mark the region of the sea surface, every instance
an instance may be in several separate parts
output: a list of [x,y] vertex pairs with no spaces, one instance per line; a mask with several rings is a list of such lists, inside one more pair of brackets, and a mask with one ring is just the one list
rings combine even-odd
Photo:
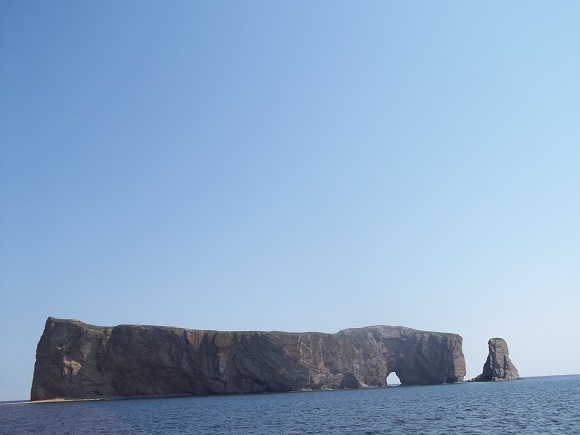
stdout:
[[517,381],[371,389],[272,394],[81,402],[0,404],[0,433],[5,434],[134,434],[164,434],[181,433],[204,434],[404,434],[412,433],[427,434],[580,434],[580,375],[524,378]]

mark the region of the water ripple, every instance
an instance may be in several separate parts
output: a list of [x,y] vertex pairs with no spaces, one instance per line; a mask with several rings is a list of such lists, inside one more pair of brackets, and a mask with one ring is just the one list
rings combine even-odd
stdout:
[[523,434],[580,433],[580,376],[559,376],[498,383],[473,383],[453,385],[322,392],[209,397],[41,404],[22,404],[0,407],[0,433],[21,434],[74,434],[81,433],[110,434],[154,434],[177,433],[222,434],[320,434],[405,434],[409,433],[430,434]]

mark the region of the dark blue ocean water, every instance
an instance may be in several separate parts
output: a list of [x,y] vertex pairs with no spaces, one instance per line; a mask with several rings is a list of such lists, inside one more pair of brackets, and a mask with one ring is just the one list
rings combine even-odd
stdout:
[[47,433],[52,434],[129,434],[133,433],[152,434],[181,433],[210,434],[397,434],[401,433],[444,434],[475,434],[580,433],[580,375],[524,379],[508,382],[406,387],[391,387],[382,389],[251,395],[84,402],[0,405],[0,432],[7,434]]

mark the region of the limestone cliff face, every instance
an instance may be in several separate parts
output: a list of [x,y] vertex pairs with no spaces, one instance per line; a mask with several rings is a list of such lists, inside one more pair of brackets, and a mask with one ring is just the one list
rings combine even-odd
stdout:
[[48,318],[43,334],[38,345],[30,400],[182,395],[201,395],[276,392],[385,386],[388,374],[395,371],[403,385],[454,383],[463,381],[465,367],[461,336],[454,334],[420,331],[402,327],[377,326],[344,330],[337,333],[236,332],[203,331],[167,327],[124,325],[113,327],[99,327],[85,324],[79,321]]
[[489,354],[483,368],[482,373],[470,381],[477,382],[496,381],[505,380],[511,380],[518,379],[519,375],[516,368],[509,358],[509,353],[507,344],[505,340],[501,338],[493,338],[488,341]]

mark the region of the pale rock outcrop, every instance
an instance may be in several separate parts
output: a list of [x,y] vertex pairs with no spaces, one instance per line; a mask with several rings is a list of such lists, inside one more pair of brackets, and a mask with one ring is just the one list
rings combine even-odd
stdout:
[[246,331],[240,332],[201,331],[169,327],[126,325],[103,327],[88,325],[76,320],[63,320],[49,317],[38,345],[30,400],[108,398],[158,396],[230,394],[373,387],[385,387],[388,374],[395,371],[402,385],[435,384],[462,382],[466,371],[461,336],[455,334],[422,331],[401,327],[377,326],[344,330],[334,334],[312,332],[302,333]]

